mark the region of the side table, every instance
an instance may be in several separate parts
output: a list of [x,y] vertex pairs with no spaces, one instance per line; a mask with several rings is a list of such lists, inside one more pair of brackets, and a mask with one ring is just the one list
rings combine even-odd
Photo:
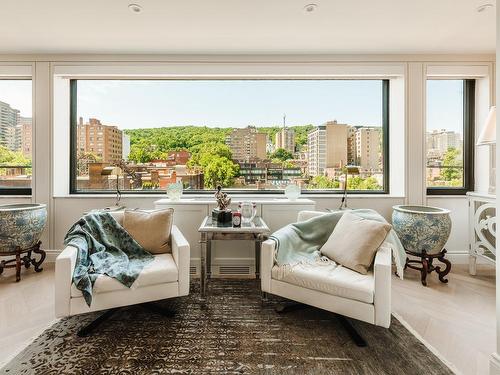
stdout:
[[242,223],[241,227],[223,226],[218,226],[216,222],[212,221],[211,216],[206,216],[199,228],[201,251],[201,296],[205,298],[207,282],[211,277],[211,242],[214,240],[249,240],[255,242],[255,271],[256,278],[260,278],[260,259],[261,243],[266,240],[270,232],[269,228],[262,218],[257,216],[249,223]]

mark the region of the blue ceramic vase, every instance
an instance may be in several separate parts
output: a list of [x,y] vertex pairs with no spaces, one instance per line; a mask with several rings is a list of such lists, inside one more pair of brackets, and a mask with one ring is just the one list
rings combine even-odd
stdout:
[[14,252],[17,248],[26,249],[35,245],[39,240],[45,227],[47,219],[47,212],[45,204],[9,204],[7,205],[0,205],[0,254],[3,252]]
[[435,207],[411,205],[398,205],[393,207],[392,224],[394,229],[398,235],[405,250],[420,254],[424,250],[429,255],[438,254],[442,250],[450,235],[452,224],[449,210]]

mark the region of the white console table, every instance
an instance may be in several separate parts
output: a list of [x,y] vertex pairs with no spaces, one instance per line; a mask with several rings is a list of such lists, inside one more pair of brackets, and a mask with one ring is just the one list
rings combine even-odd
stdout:
[[[182,232],[191,246],[191,275],[201,275],[201,251],[198,229],[206,216],[210,215],[212,209],[216,207],[216,200],[211,196],[196,198],[183,197],[180,201],[173,201],[169,199],[162,199],[155,201],[155,208],[174,208],[174,223]],[[254,277],[256,270],[254,248],[250,243],[245,244],[240,241],[216,241],[213,247],[211,263],[211,273],[213,277],[234,276],[245,277]],[[298,199],[294,201],[290,201],[285,198],[250,197],[231,195],[232,200],[231,209],[236,209],[239,202],[248,201],[256,203],[257,209],[257,215],[263,218],[267,224],[271,233],[284,226],[297,220],[298,213],[303,210],[314,210],[316,206],[315,201],[308,199]]]
[[473,192],[467,193],[469,209],[469,272],[472,276],[476,274],[476,265],[478,257],[494,264],[496,261],[496,208],[495,206],[496,196],[489,194]]

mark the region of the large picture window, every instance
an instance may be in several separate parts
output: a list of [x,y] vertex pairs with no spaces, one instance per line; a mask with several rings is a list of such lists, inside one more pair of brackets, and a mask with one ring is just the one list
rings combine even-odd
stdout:
[[0,79],[0,195],[14,195],[31,194],[32,164],[32,80],[24,79]]
[[[339,192],[346,186],[351,192],[388,192],[388,106],[389,80],[284,79],[234,80],[121,80],[79,79],[71,81],[71,193],[112,191],[118,185],[121,190],[133,192],[152,192],[163,190],[171,183],[181,182],[186,192],[201,192],[214,189],[218,183],[230,190],[245,192],[280,192],[289,184],[297,184],[306,192]],[[345,174],[347,165],[355,166],[356,174]]]
[[427,159],[426,163],[427,169],[426,177],[428,194],[464,194],[473,188],[474,119],[475,80],[457,80],[443,79],[441,80],[427,80],[427,122],[426,141]]

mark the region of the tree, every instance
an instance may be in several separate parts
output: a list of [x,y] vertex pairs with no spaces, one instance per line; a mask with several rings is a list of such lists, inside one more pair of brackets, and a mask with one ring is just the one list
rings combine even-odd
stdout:
[[208,143],[206,144],[196,145],[191,148],[192,155],[187,164],[188,167],[193,168],[198,166],[202,169],[204,176],[204,185],[208,188],[214,188],[219,184],[225,187],[232,186],[234,179],[238,174],[240,167],[231,160],[232,156],[231,150],[225,144],[215,143]]
[[331,179],[326,176],[322,175],[318,175],[318,176],[313,177],[309,183],[308,188],[311,189],[338,189],[340,185],[338,181]]
[[282,148],[278,148],[275,152],[272,153],[268,156],[272,159],[277,159],[283,161],[290,160],[288,159],[293,159],[293,154],[287,150]]
[[[460,185],[462,184],[462,163],[460,150],[456,148],[448,148],[447,152],[444,154],[443,159],[442,165],[441,176],[443,180]],[[446,185],[451,185],[450,183]]]
[[[0,146],[0,166],[10,166],[29,167],[25,170],[29,175],[31,172],[31,168],[32,163],[30,159],[26,158],[21,152],[17,151],[12,151],[3,146]],[[0,174],[4,175],[6,172],[4,168],[0,168]]]
[[224,157],[216,156],[212,156],[206,155],[202,160],[204,177],[204,181],[205,187],[210,188],[214,188],[219,184],[225,187],[231,186],[234,182],[234,178],[238,175],[239,170],[239,166],[231,161],[231,160]]
[[359,176],[349,176],[347,186],[348,184],[348,190],[380,190],[383,188],[382,187],[378,182],[376,178],[372,176],[366,178],[362,178]]

